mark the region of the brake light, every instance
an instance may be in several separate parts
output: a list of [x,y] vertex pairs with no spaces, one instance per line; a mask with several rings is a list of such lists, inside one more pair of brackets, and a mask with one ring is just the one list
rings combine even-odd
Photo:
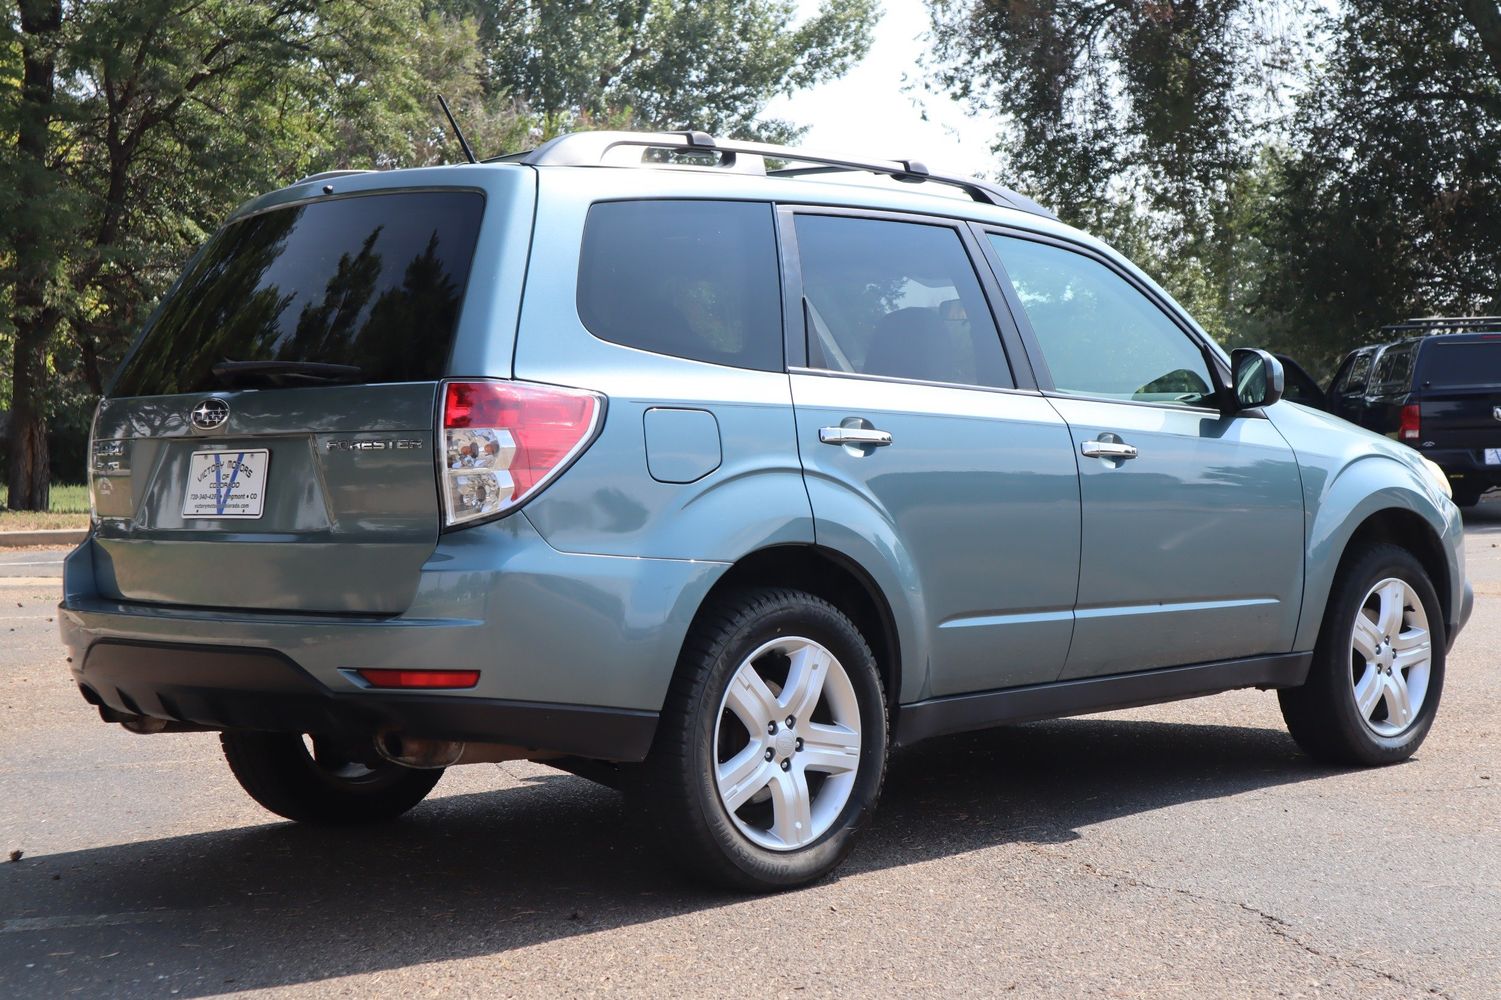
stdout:
[[1421,436],[1420,406],[1416,404],[1410,404],[1402,406],[1398,437],[1400,441],[1417,441]]
[[498,381],[494,382],[451,382],[446,385],[441,425],[442,485],[447,526],[501,514],[538,492],[592,441],[603,411],[603,396],[582,390]]
[[477,683],[480,674],[478,670],[419,670],[396,669],[358,669],[357,674],[373,687],[387,689],[397,688],[440,689],[456,689],[473,688]]

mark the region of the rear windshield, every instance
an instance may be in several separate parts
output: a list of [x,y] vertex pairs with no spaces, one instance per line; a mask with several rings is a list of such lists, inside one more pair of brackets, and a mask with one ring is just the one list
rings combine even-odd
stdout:
[[1452,342],[1430,341],[1423,351],[1420,380],[1425,385],[1448,386],[1501,385],[1501,338],[1496,340]]
[[112,392],[116,397],[197,392],[226,385],[210,369],[221,362],[311,362],[358,367],[340,376],[340,381],[395,382],[440,378],[458,320],[483,208],[483,194],[464,191],[426,191],[347,197],[276,209],[233,223],[216,235],[193,266],[121,371]]

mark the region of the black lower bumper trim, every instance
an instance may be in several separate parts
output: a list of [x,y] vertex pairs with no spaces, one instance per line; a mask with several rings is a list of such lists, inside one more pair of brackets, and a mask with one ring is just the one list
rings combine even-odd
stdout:
[[358,736],[391,729],[418,738],[500,743],[603,760],[634,762],[645,759],[656,729],[657,712],[446,695],[381,692],[335,692],[322,685],[290,659],[274,651],[228,647],[101,640],[89,648],[81,669],[73,671],[88,700],[122,713],[217,729],[346,734]]

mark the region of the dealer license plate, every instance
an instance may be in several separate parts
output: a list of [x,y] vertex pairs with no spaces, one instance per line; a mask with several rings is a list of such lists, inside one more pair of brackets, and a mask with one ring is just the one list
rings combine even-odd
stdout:
[[254,450],[195,451],[190,457],[189,476],[182,513],[183,518],[233,518],[254,519],[262,516],[269,456],[268,449]]

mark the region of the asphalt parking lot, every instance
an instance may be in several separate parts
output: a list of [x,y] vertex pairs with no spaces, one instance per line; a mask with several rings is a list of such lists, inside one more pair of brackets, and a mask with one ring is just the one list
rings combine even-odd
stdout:
[[201,996],[240,992],[306,996],[877,995],[1424,997],[1501,997],[1501,565],[1501,501],[1476,511],[1468,533],[1469,572],[1478,592],[1474,617],[1452,655],[1435,731],[1413,762],[1372,772],[1313,766],[1286,736],[1272,695],[1253,692],[934,741],[894,757],[878,820],[837,878],[797,893],[757,898],[707,891],[685,882],[633,823],[617,794],[537,764],[476,765],[450,771],[428,802],[399,822],[368,831],[319,831],[274,821],[238,790],[211,735],[135,736],[101,723],[72,688],[55,633],[60,551],[0,551],[0,996]]

